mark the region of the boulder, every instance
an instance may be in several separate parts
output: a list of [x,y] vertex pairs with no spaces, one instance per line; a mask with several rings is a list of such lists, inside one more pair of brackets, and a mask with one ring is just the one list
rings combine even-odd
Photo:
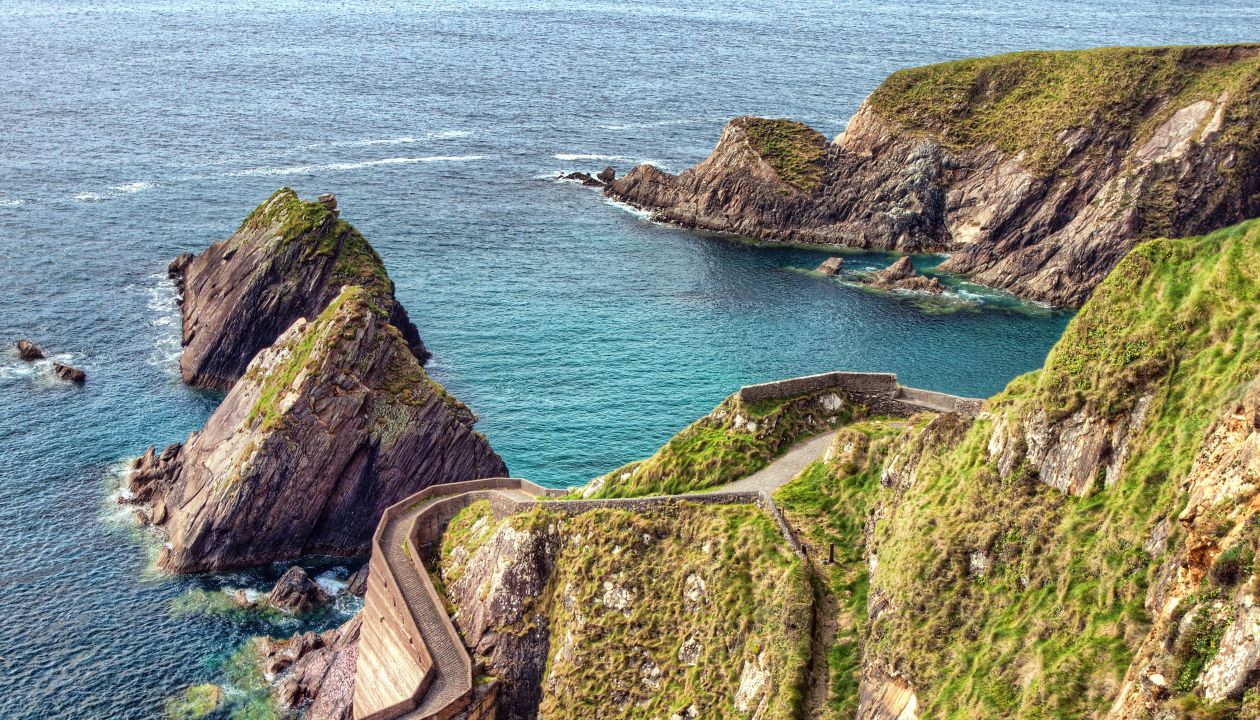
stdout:
[[611,183],[615,178],[616,173],[614,168],[610,166],[607,166],[596,175],[596,179],[605,184]]
[[329,601],[332,597],[312,580],[304,569],[296,565],[287,570],[276,583],[269,595],[268,602],[270,606],[292,615],[303,614]]
[[83,384],[86,379],[86,375],[83,370],[67,365],[60,363],[53,363],[53,370],[59,379],[76,384]]
[[601,187],[605,184],[585,172],[574,172],[566,174],[560,176],[560,179],[565,180],[578,182],[587,187]]
[[17,350],[21,360],[29,362],[45,358],[45,355],[40,347],[26,339],[22,339],[17,342]]
[[816,272],[833,276],[839,274],[844,265],[844,258],[834,256],[825,260],[816,268]]
[[180,256],[170,267],[182,292],[183,350],[179,364],[184,381],[195,386],[223,390],[230,388],[260,350],[270,345],[299,318],[314,319],[346,285],[358,285],[369,291],[374,304],[386,314],[421,363],[430,357],[416,329],[394,296],[394,287],[379,256],[361,234],[328,207],[336,202],[304,202],[290,188],[282,188],[255,209],[232,236],[194,257]]
[[944,291],[943,285],[935,278],[918,275],[909,257],[903,256],[888,267],[870,276],[866,282],[870,285],[884,289],[895,289],[940,294]]
[[369,570],[369,565],[366,563],[348,577],[346,590],[351,594],[360,597],[364,597],[366,593]]

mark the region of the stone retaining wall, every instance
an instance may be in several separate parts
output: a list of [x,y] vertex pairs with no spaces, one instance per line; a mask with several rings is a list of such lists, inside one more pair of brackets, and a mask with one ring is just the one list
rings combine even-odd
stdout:
[[956,412],[969,417],[976,417],[983,405],[984,399],[963,397],[900,385],[894,373],[829,372],[825,373],[742,387],[738,393],[743,403],[795,397],[828,389],[841,390],[853,400],[866,405],[872,414],[908,417],[922,411],[941,412]]

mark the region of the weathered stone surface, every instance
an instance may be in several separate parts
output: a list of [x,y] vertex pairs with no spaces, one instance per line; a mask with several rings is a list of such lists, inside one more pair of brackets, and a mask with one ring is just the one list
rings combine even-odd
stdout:
[[607,166],[597,174],[596,179],[605,184],[612,182],[615,178],[615,170],[612,166]]
[[45,358],[45,356],[41,348],[29,340],[22,339],[17,342],[17,351],[21,360],[29,362]]
[[403,334],[389,320],[371,290],[350,285],[311,322],[301,317],[269,348],[258,354],[201,431],[155,457],[152,451],[140,460],[129,482],[135,500],[150,505],[153,522],[163,528],[171,540],[158,561],[174,572],[210,571],[295,558],[306,554],[363,555],[383,508],[431,484],[507,475],[503,461],[472,427],[476,416],[425,375]]
[[941,294],[944,290],[942,284],[935,278],[926,277],[918,274],[909,257],[903,256],[888,267],[872,275],[867,282],[876,287],[892,290],[905,290],[935,294]]
[[346,589],[349,593],[358,597],[362,597],[366,594],[369,571],[369,565],[366,563],[348,577]]
[[[1048,164],[1024,151],[1005,151],[998,139],[960,144],[948,118],[961,126],[970,120],[968,103],[983,104],[1023,86],[996,87],[981,73],[975,87],[956,90],[957,105],[939,114],[947,120],[945,129],[909,127],[868,99],[833,142],[797,131],[798,159],[782,162],[782,145],[758,143],[756,135],[766,123],[789,124],[742,116],[729,122],[709,158],[676,176],[643,164],[606,186],[610,197],[652,211],[655,220],[777,241],[838,245],[905,252],[951,252],[941,269],[968,275],[978,282],[1056,305],[1079,305],[1122,256],[1143,238],[1200,234],[1260,214],[1260,150],[1239,138],[1253,137],[1258,117],[1248,92],[1181,100],[1178,84],[1133,83],[1134,92],[1148,95],[1118,97],[1116,111],[1062,119],[1067,127],[1057,138],[1061,152]],[[1258,46],[1130,49],[1144,67],[1171,66],[1183,75],[1242,63],[1260,53]]]
[[62,380],[76,384],[83,384],[86,379],[86,373],[81,369],[60,363],[53,362],[53,367],[54,373]]
[[833,256],[822,262],[816,269],[817,272],[827,275],[838,275],[844,265],[844,258]]
[[309,632],[292,636],[289,640],[275,641],[265,638],[255,639],[262,668],[266,676],[274,681],[273,694],[280,708],[295,711],[304,707],[306,720],[351,720],[354,678],[361,621],[357,615],[342,626],[318,635]]
[[304,569],[294,564],[281,576],[271,591],[267,601],[269,605],[284,612],[295,615],[307,612],[329,601],[331,597],[311,579]]
[[298,318],[313,319],[348,283],[369,288],[377,305],[388,315],[422,364],[429,355],[403,308],[393,297],[394,287],[380,259],[365,239],[327,204],[300,201],[293,191],[284,187],[255,209],[231,237],[210,247],[195,258],[179,256],[168,271],[183,295],[183,352],[179,363],[184,381],[196,386],[226,390],[239,378],[258,351],[268,346]]

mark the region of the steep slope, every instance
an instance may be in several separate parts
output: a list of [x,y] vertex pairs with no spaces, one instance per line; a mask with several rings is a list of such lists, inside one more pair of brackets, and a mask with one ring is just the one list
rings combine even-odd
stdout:
[[380,258],[359,232],[338,216],[333,199],[326,203],[301,201],[290,188],[281,188],[253,211],[231,237],[213,245],[196,257],[182,256],[171,265],[171,276],[182,290],[183,346],[180,366],[184,381],[195,386],[226,390],[239,378],[257,352],[269,345],[298,318],[313,319],[348,283],[366,288],[402,334],[421,364],[429,355],[402,306],[393,299],[394,287]]
[[476,416],[427,377],[401,332],[390,321],[390,312],[374,289],[348,285],[312,322],[300,318],[271,346],[257,355],[200,432],[193,433],[185,443],[139,459],[130,482],[134,500],[151,506],[150,521],[166,530],[170,541],[159,562],[175,572],[195,572],[262,563],[309,554],[363,555],[380,514],[388,505],[431,484],[508,474],[502,460],[472,427]]
[[675,177],[646,164],[607,185],[607,194],[654,212],[654,218],[683,225],[779,241],[830,244],[906,252],[951,252],[942,268],[1031,299],[1062,305],[1078,305],[1126,252],[1142,239],[1203,233],[1260,214],[1260,45],[1207,47],[1119,48],[1063,52],[1025,52],[934,65],[895,72],[862,104],[845,131],[831,142],[799,122],[743,117],[729,122],[710,157]]
[[[1131,251],[1095,293],[1051,353],[1043,370],[1015,381],[956,442],[908,445],[888,464],[889,487],[869,515],[865,540],[870,587],[862,642],[862,699],[904,697],[919,717],[1097,718],[1234,717],[1260,675],[1260,633],[1253,608],[1258,585],[1252,561],[1260,525],[1260,474],[1255,462],[1257,378],[1260,373],[1260,223],[1250,222],[1202,237],[1151,241]],[[874,701],[861,708],[859,718],[896,717]]]

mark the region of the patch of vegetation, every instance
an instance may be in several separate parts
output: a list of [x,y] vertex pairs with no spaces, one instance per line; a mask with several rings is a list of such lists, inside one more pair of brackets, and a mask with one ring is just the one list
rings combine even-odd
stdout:
[[[772,519],[753,506],[702,506],[683,503],[676,513],[647,514],[603,509],[572,516],[547,510],[546,504],[503,521],[511,527],[556,535],[554,570],[521,627],[495,628],[496,632],[519,634],[545,619],[550,629],[550,645],[539,717],[659,719],[696,705],[700,717],[743,717],[733,703],[747,664],[768,672],[761,695],[753,698],[753,708],[765,700],[764,720],[795,719],[808,653],[810,591],[803,564],[786,544]],[[472,541],[463,550],[478,546],[477,534],[468,533],[484,512],[470,508],[455,533]],[[443,542],[443,575],[455,548]]]
[[[1110,134],[1133,137],[1140,144],[1175,111],[1203,99],[1215,100],[1226,90],[1235,98],[1247,98],[1260,80],[1260,59],[1251,58],[1230,62],[1210,59],[1210,49],[1189,47],[1116,47],[1076,51],[1022,52],[936,64],[894,72],[870,97],[873,108],[911,131],[929,135],[952,149],[969,149],[992,142],[1012,156],[1024,151],[1028,167],[1047,174],[1066,157],[1065,133],[1100,127]],[[1231,117],[1226,127],[1245,119],[1244,128],[1254,127],[1256,102],[1244,102],[1233,110],[1247,117]],[[1256,142],[1245,135],[1222,140]]]
[[1201,674],[1207,664],[1217,653],[1221,639],[1228,625],[1229,618],[1215,616],[1206,608],[1200,608],[1188,628],[1178,636],[1173,651],[1173,657],[1180,663],[1174,688],[1179,693],[1188,693],[1194,690]]
[[486,500],[479,500],[460,510],[449,522],[442,538],[440,553],[440,564],[443,569],[441,576],[445,585],[456,582],[463,573],[463,562],[477,552],[484,543],[492,537],[497,524],[490,502]]
[[744,116],[736,121],[744,130],[753,149],[773,167],[782,181],[804,192],[811,192],[819,186],[823,178],[822,158],[827,146],[827,139],[821,134],[804,124],[786,119],[770,119]]
[[822,634],[823,647],[815,648],[827,656],[826,703],[806,715],[822,720],[848,720],[856,716],[862,657],[860,640],[866,628],[869,576],[865,558],[866,546],[863,526],[881,497],[880,474],[895,439],[905,431],[904,422],[876,420],[855,424],[838,431],[828,460],[817,460],[775,493],[775,502],[782,508],[801,541],[809,546],[813,573],[816,580],[815,595],[820,612],[828,615],[819,621],[833,624],[835,628]]
[[1229,548],[1217,556],[1210,570],[1209,575],[1212,581],[1222,587],[1228,588],[1236,586],[1254,572],[1255,554],[1250,542],[1240,542]]
[[181,694],[167,699],[164,705],[165,715],[172,720],[199,720],[208,716],[217,711],[224,701],[224,691],[217,685],[207,683],[192,686],[188,688]]
[[761,469],[802,439],[842,425],[864,409],[849,403],[841,390],[830,389],[781,400],[764,401],[745,406],[737,394],[730,396],[709,414],[678,433],[649,458],[628,464],[594,481],[599,488],[593,497],[631,497],[660,494],[681,494],[724,485]]
[[[1179,515],[1186,501],[1182,487],[1210,424],[1233,405],[1260,369],[1260,223],[1248,222],[1201,237],[1151,241],[1136,248],[1099,287],[1053,349],[1043,370],[1018,379],[988,405],[989,412],[1017,422],[1043,414],[1053,420],[1083,407],[1108,418],[1131,410],[1139,397],[1151,398],[1144,425],[1130,440],[1128,461],[1108,484],[1083,497],[1066,496],[1039,483],[1033,466],[1001,476],[987,452],[994,421],[979,418],[959,443],[925,454],[917,467],[917,480],[875,527],[878,567],[871,581],[885,593],[892,611],[883,616],[865,651],[895,663],[917,691],[921,717],[1079,718],[1105,713],[1151,623],[1143,604],[1164,555],[1151,556],[1143,547],[1157,521]],[[1177,680],[1179,691],[1192,684],[1220,638],[1215,623],[1191,634]]]

